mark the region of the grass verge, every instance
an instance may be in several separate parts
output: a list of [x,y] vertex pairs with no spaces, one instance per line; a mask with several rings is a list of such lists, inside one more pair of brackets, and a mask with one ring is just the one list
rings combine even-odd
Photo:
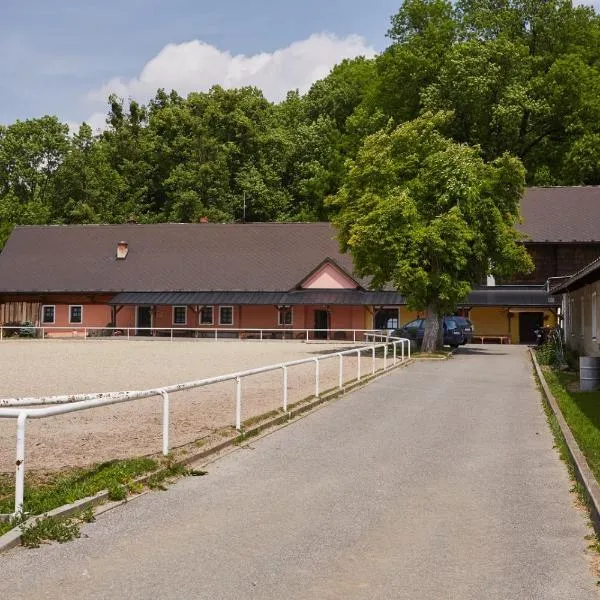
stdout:
[[[117,460],[101,463],[86,469],[72,469],[68,471],[49,475],[27,474],[24,501],[24,512],[29,515],[38,515],[59,507],[93,495],[105,489],[117,489],[128,484],[137,477],[158,469],[160,465],[159,461],[148,458],[133,458],[135,459]],[[0,479],[0,513],[12,513],[14,506],[14,475],[2,475]],[[10,523],[0,523],[0,535],[11,529],[15,525]]]
[[555,371],[549,367],[542,367],[545,379],[562,412],[564,417],[589,465],[596,479],[600,481],[600,391],[592,392],[577,392],[570,389],[576,381],[578,377],[576,373]]
[[[596,478],[598,478],[598,462],[593,466],[585,447],[593,454],[599,449],[600,432],[596,426],[586,421],[585,413],[578,407],[580,403],[587,404],[589,400],[597,402],[600,398],[600,393],[578,393],[569,391],[568,386],[577,379],[577,373],[557,371],[547,366],[541,366],[544,378],[562,413],[568,425]],[[573,484],[571,490],[576,496],[580,507],[591,517],[589,510],[590,500],[588,493],[584,485],[577,479],[575,469],[568,447],[557,419],[546,397],[534,367],[533,373],[536,384],[542,398],[542,405],[558,451],[560,459],[565,463],[570,478]],[[596,577],[600,576],[600,565],[598,561],[600,554],[600,541],[593,530],[593,524],[590,517],[589,525],[591,532],[584,537],[587,541],[591,559],[590,566]],[[595,399],[589,399],[590,394]],[[599,579],[596,585],[600,585]]]

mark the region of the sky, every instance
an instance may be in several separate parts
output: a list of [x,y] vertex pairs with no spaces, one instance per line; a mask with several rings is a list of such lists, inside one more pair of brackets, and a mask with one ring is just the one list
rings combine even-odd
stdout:
[[147,101],[159,87],[175,89],[184,95],[194,90],[207,90],[215,83],[227,86],[258,85],[272,101],[280,100],[289,89],[307,90],[314,81],[323,77],[340,60],[361,55],[371,56],[385,48],[390,16],[398,11],[402,0],[105,0],[0,0],[0,124],[52,113],[73,127],[85,120],[95,128],[102,127],[106,113],[108,93],[114,92],[125,98]]

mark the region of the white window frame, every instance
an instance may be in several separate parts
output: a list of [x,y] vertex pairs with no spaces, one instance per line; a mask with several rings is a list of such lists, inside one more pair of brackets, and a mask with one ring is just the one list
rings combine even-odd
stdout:
[[[84,320],[84,309],[83,305],[69,305],[68,309],[69,311],[69,324],[80,325],[82,325]],[[81,312],[81,320],[78,322],[73,321],[72,318],[72,308],[80,308]]]
[[595,342],[597,338],[597,295],[596,291],[593,290],[591,300],[591,308],[592,312],[591,317],[591,324],[592,338]]
[[[278,309],[278,326],[293,326],[293,307],[288,307],[290,308],[282,309]],[[290,316],[290,321],[289,323],[285,323],[282,319],[282,315],[289,312]]]
[[[41,321],[42,325],[44,325],[55,324],[56,320],[56,305],[42,305],[41,310]],[[44,317],[45,315],[45,309],[48,308],[52,308],[53,310],[53,320],[51,321],[45,321]]]
[[[234,312],[234,307],[229,305],[225,305],[223,306],[219,306],[219,326],[233,326],[234,324],[235,317]],[[222,317],[222,313],[223,309],[225,309],[227,308],[231,309],[231,323],[223,323]]]
[[574,328],[574,298],[570,296],[569,300],[568,323],[569,332],[570,336],[574,336],[575,335]]
[[[187,317],[188,307],[183,305],[175,305],[173,306],[172,307],[172,325],[187,325]],[[184,321],[182,322],[176,322],[175,319],[176,309],[180,309],[183,308],[184,310]]]
[[[198,320],[199,325],[214,325],[214,313],[215,313],[213,305],[208,305],[200,307],[199,311]],[[202,322],[202,311],[205,309],[210,309],[211,311],[211,318],[210,322]]]

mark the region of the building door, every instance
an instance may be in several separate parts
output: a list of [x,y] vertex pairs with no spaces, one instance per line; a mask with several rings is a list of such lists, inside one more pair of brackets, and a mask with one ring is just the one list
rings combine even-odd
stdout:
[[[314,315],[314,329],[319,330],[326,330],[330,329],[330,313],[326,310],[315,310]],[[314,331],[314,339],[328,339],[328,331]]]
[[137,326],[136,335],[142,335],[149,336],[151,333],[150,329],[152,325],[152,315],[150,306],[137,306]]
[[519,339],[521,344],[531,344],[536,342],[536,337],[535,330],[542,327],[544,322],[544,316],[543,312],[521,312],[519,315]]
[[399,311],[397,308],[380,309],[375,313],[374,328],[378,330],[391,330],[399,328]]

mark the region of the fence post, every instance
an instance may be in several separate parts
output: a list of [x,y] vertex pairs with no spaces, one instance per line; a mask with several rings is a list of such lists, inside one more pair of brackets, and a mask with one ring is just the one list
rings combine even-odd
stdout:
[[356,330],[353,330],[353,341],[355,344],[356,340]]
[[160,393],[163,399],[163,429],[162,452],[164,456],[167,456],[169,452],[169,396],[167,392],[161,390]]
[[409,361],[411,357],[411,344],[410,340],[407,340],[408,356]]
[[361,352],[359,348],[357,351],[357,381],[360,381],[361,375]]
[[343,356],[340,352],[339,357],[339,388],[342,389],[343,387]]
[[306,333],[306,341],[310,340],[309,339],[309,331],[307,328]]
[[236,390],[236,428],[239,432],[241,429],[241,379],[239,376],[235,378]]
[[26,421],[27,417],[26,413],[20,412],[17,421],[17,434],[16,457],[15,486],[15,516],[23,512],[24,498],[25,454],[25,439]]
[[42,327],[42,340],[45,339],[45,329],[46,328]]
[[397,359],[397,341],[394,341],[393,344],[393,363],[395,366]]
[[285,366],[283,366],[283,409],[284,413],[288,413],[288,368]]
[[171,328],[170,331],[170,341],[173,341],[173,328]]
[[388,346],[385,342],[384,349],[383,369],[384,371],[387,367],[387,362]]
[[263,338],[263,331],[261,328],[260,333],[260,339],[262,342]]
[[319,398],[320,394],[319,381],[320,374],[319,363],[319,359],[315,357],[315,398]]
[[3,328],[4,327],[0,326],[0,341],[4,340],[3,339]]
[[214,333],[215,333],[214,338],[215,341],[217,341],[218,337],[218,329],[215,328]]
[[[374,375],[376,371],[375,358],[375,347],[373,344],[372,349],[372,374]],[[374,345],[374,342],[373,343]]]

